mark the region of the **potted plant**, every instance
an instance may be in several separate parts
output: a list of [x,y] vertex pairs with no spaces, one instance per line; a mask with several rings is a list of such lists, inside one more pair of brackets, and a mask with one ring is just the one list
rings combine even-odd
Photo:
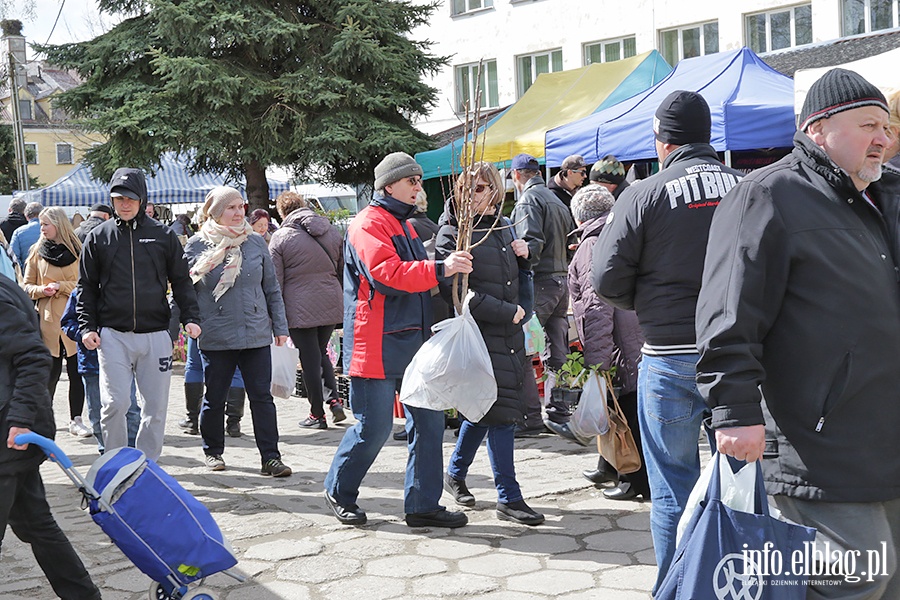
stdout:
[[563,402],[571,409],[577,406],[583,387],[594,369],[585,367],[583,353],[575,351],[567,355],[564,363],[556,372],[556,381],[551,390],[551,398]]

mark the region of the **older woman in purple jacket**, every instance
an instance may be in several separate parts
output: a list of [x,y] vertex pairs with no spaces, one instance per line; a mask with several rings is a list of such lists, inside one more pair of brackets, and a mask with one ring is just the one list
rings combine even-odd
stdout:
[[341,274],[343,270],[342,235],[325,216],[316,214],[308,205],[304,197],[294,192],[283,192],[276,200],[276,207],[282,219],[282,225],[272,236],[269,248],[283,296],[291,339],[300,352],[300,360],[310,406],[310,414],[299,426],[314,429],[327,429],[323,383],[332,391],[327,401],[335,423],[343,421],[346,417],[337,394],[337,387],[333,367],[325,349],[335,327],[343,318],[343,292]]
[[[601,185],[593,184],[578,191],[571,201],[571,210],[577,225],[580,242],[568,269],[568,284],[576,326],[583,346],[585,365],[599,365],[604,371],[616,366],[613,384],[620,389],[618,399],[628,422],[633,425],[632,431],[640,452],[641,445],[637,409],[637,365],[643,340],[635,312],[612,307],[597,296],[591,285],[591,268],[593,247],[605,224],[608,215],[615,201],[613,195]],[[640,496],[650,499],[645,465],[636,473],[621,475],[600,455],[597,470],[584,472],[584,476],[594,483],[617,482],[617,487],[603,490],[604,497],[619,500],[630,500]]]

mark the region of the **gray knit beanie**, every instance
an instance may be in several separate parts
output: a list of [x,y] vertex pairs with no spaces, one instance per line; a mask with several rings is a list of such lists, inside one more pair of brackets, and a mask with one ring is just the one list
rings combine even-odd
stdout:
[[420,165],[416,162],[412,156],[404,152],[394,152],[384,157],[380,163],[374,168],[375,184],[375,190],[381,190],[393,183],[407,177],[418,176],[423,175],[423,171]]
[[201,210],[204,219],[212,218],[214,220],[218,220],[222,215],[230,202],[237,199],[243,202],[243,198],[237,189],[227,186],[218,186],[211,189],[206,195],[204,204]]
[[818,120],[830,117],[840,112],[865,106],[876,106],[890,113],[885,97],[879,89],[854,71],[838,68],[830,70],[811,85],[806,97],[799,117],[800,121],[799,130],[805,132],[810,124]]
[[598,184],[591,184],[580,189],[574,196],[571,201],[571,210],[573,217],[577,223],[583,223],[601,216],[607,213],[611,210],[615,200],[611,192],[604,187]]

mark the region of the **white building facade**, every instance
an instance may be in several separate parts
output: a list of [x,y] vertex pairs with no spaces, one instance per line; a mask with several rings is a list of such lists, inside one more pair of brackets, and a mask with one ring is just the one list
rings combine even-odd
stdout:
[[416,125],[431,135],[459,125],[465,114],[465,102],[473,100],[480,60],[482,65],[482,107],[486,109],[508,106],[518,99],[540,73],[578,68],[591,63],[616,60],[657,49],[672,66],[684,58],[747,46],[760,54],[900,26],[899,0],[655,0],[442,0],[432,15],[429,24],[412,31],[414,39],[430,41],[432,54],[450,57],[448,65],[428,82],[439,90],[439,100],[429,116]]

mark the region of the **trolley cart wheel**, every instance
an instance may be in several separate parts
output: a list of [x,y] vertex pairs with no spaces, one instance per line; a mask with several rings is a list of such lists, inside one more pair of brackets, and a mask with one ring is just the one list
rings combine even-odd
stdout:
[[189,591],[186,595],[182,596],[183,600],[215,600],[215,596],[211,593],[213,592],[207,588],[199,587]]
[[166,587],[162,584],[154,581],[151,585],[149,591],[149,600],[179,600],[184,598],[179,589],[175,589],[171,592],[167,591]]

